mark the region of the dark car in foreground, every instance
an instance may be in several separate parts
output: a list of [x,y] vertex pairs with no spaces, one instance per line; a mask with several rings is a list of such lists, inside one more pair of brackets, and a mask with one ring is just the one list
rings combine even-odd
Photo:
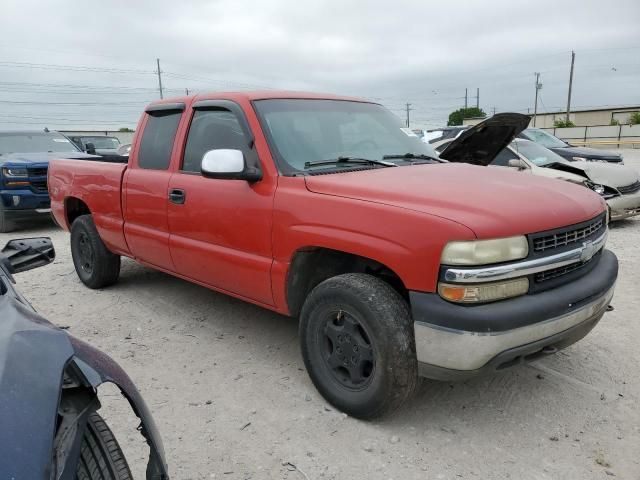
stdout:
[[523,138],[542,145],[569,161],[603,161],[620,164],[623,164],[623,157],[621,154],[605,150],[583,147],[574,146],[542,129],[534,128],[528,128],[519,134],[519,138]]
[[146,472],[147,480],[168,480],[162,443],[151,414],[130,378],[109,356],[61,330],[36,313],[33,307],[14,287],[13,274],[48,264],[56,257],[49,238],[10,240],[0,256],[0,478],[34,480],[130,480],[132,476],[122,450],[108,426],[97,412],[101,408],[96,388],[107,381],[117,386],[140,420],[139,430],[149,444],[150,452]]

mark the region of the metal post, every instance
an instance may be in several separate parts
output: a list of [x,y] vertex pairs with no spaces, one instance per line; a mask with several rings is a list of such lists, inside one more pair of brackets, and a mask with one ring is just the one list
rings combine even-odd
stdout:
[[479,109],[479,88],[477,88],[476,101],[476,108]]
[[410,112],[412,109],[410,108],[411,104],[410,103],[406,103],[406,127],[409,128],[410,126]]
[[162,82],[160,65],[159,58],[157,58],[157,72],[159,88],[160,99],[163,99],[163,89]]
[[568,123],[570,120],[570,110],[571,100],[572,86],[574,67],[575,56],[575,52],[573,50],[571,53],[571,60],[570,77],[569,81],[568,94],[566,114],[566,122]]
[[469,89],[465,88],[465,107],[464,105],[465,111],[468,107],[468,90]]
[[535,74],[536,78],[535,83],[535,100],[534,109],[533,124],[534,128],[536,126],[537,106],[538,99],[539,81],[540,73],[536,72]]

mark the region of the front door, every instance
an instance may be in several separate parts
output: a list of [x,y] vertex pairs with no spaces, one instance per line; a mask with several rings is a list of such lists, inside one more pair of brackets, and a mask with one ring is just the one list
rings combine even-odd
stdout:
[[240,109],[222,107],[230,103],[222,101],[219,107],[209,101],[202,109],[195,104],[182,159],[179,170],[171,176],[168,187],[169,194],[175,196],[169,201],[168,214],[171,254],[177,272],[202,283],[267,305],[273,305],[270,276],[272,257],[271,231],[272,227],[272,207],[275,190],[275,179],[271,177],[252,183],[242,180],[212,179],[200,175],[201,160],[205,152],[215,149],[234,149],[242,151],[248,163],[259,162],[246,122]]

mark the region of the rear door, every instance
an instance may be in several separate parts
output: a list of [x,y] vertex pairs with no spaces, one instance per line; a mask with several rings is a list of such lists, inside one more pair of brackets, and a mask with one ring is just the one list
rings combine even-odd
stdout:
[[183,103],[153,105],[147,109],[141,139],[136,147],[136,151],[131,151],[131,164],[126,174],[123,186],[125,197],[124,207],[125,213],[125,237],[130,250],[137,259],[166,270],[174,270],[169,249],[169,228],[167,218],[168,186],[171,173],[169,169],[174,148],[176,134],[184,109]]
[[172,175],[169,184],[169,192],[173,197],[168,206],[171,254],[178,273],[209,286],[268,305],[273,305],[270,276],[272,260],[272,244],[271,239],[273,198],[276,186],[276,178],[267,174],[256,183],[239,180],[205,178],[200,174],[201,160],[205,152],[215,149],[234,149],[242,151],[249,165],[256,165],[259,160],[249,127],[243,112],[237,104],[226,100],[205,100],[193,103],[192,115],[178,171]]

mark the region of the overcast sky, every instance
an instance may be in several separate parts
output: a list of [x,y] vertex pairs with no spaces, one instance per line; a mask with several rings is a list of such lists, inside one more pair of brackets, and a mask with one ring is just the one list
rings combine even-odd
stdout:
[[480,87],[480,106],[486,111],[525,111],[533,106],[535,71],[542,73],[541,112],[565,108],[571,49],[576,51],[573,102],[574,107],[640,104],[640,0],[514,1],[365,1],[267,0],[244,2],[240,0],[68,1],[3,0],[0,16],[0,128],[77,128],[134,126],[144,104],[158,97],[155,59],[160,57],[166,96],[182,94],[185,88],[196,91],[268,88],[322,91],[374,98],[402,116],[405,102],[412,103],[412,126],[433,127],[446,123],[448,113],[464,104],[465,87],[469,89],[469,105],[475,105],[475,90]]

